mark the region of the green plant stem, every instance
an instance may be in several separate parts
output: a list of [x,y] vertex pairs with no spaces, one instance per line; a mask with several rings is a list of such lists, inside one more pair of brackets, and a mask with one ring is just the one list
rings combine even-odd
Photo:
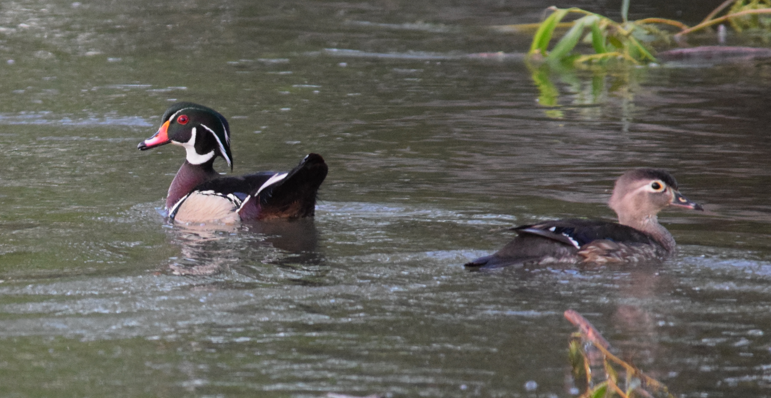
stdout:
[[736,2],[738,0],[725,0],[721,5],[714,9],[711,13],[707,15],[703,21],[700,23],[705,23],[709,21],[731,4]]
[[771,14],[771,9],[761,9],[757,10],[749,10],[743,11],[728,15],[705,22],[699,24],[690,28],[684,30],[674,35],[677,39],[682,36],[705,28],[710,26],[715,25],[730,19],[739,17],[747,15],[760,14]]

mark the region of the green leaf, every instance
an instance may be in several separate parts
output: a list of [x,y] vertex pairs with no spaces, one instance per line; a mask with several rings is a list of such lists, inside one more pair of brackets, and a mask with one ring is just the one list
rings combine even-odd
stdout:
[[593,390],[589,396],[591,398],[603,398],[606,396],[607,388],[607,382],[603,382],[603,383],[598,384]]
[[529,54],[533,54],[539,52],[543,55],[547,54],[548,45],[551,40],[554,31],[558,23],[567,15],[568,11],[567,9],[557,9],[540,25],[534,36]]
[[598,19],[591,24],[592,40],[592,44],[596,53],[601,54],[608,52],[605,43],[605,38],[601,29],[599,25],[599,19]]
[[646,58],[652,62],[656,62],[656,58],[638,41],[634,38],[633,37],[629,37],[629,39],[632,45],[637,48],[637,49],[641,54],[641,60],[644,60]]
[[565,34],[555,46],[546,58],[553,61],[556,60],[563,60],[573,49],[577,44],[581,38],[587,18],[591,16],[586,16],[575,21],[573,27],[569,30]]
[[608,36],[608,42],[615,47],[620,50],[624,49],[625,47],[623,43],[614,35],[610,35],[612,36]]

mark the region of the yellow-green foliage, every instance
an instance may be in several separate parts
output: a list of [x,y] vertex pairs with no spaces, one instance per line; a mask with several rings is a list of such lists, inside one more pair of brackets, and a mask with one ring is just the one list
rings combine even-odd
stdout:
[[613,355],[609,350],[609,344],[600,334],[583,316],[572,310],[566,310],[564,316],[580,330],[572,335],[569,344],[569,357],[574,378],[577,384],[584,392],[579,398],[603,398],[618,397],[622,398],[639,397],[651,397],[674,398],[663,384],[645,374],[637,368]]
[[[638,21],[616,22],[604,16],[577,8],[564,9],[553,7],[549,8],[552,12],[540,25],[533,38],[529,54],[531,60],[545,60],[550,64],[566,62],[576,64],[597,62],[604,63],[610,60],[621,60],[635,64],[640,64],[657,61],[650,46],[654,38],[663,38],[665,42],[670,42],[671,36],[680,37],[726,21],[738,32],[749,29],[762,29],[771,30],[771,17],[764,16],[771,13],[771,0],[735,0],[725,2],[713,11],[700,23],[691,27],[677,21],[660,18],[648,18]],[[571,14],[580,16],[557,42],[550,51],[548,50],[556,29],[562,20]],[[592,44],[593,54],[574,53],[574,50],[581,41]],[[658,29],[654,25],[667,26],[670,30]],[[717,16],[730,6],[725,16]],[[673,26],[680,31],[674,32],[670,31]],[[628,6],[628,0],[622,3]]]
[[[768,29],[771,21],[768,17],[763,17],[759,14],[751,14],[732,18],[727,19],[732,27],[738,32],[749,29],[756,29],[763,28]],[[730,9],[728,14],[737,14],[745,11],[766,9],[771,8],[771,0],[742,0],[740,1],[736,1]]]
[[[550,62],[557,62],[572,61],[578,63],[616,59],[623,59],[635,63],[650,61],[655,61],[655,57],[632,35],[632,29],[637,28],[631,23],[617,23],[603,16],[576,8],[564,9],[552,8],[553,12],[541,25],[534,37],[529,54],[534,57],[541,57]],[[547,50],[555,29],[561,20],[570,14],[584,15],[573,22],[572,26],[549,52]],[[590,42],[595,53],[588,55],[573,55],[573,51],[577,44],[585,37]]]

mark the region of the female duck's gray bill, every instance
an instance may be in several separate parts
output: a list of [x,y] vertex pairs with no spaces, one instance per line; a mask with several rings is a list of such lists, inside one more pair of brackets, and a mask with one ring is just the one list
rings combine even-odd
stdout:
[[679,207],[687,208],[687,209],[703,211],[704,210],[702,206],[688,199],[684,196],[678,192],[675,192],[675,196],[671,204],[672,206]]

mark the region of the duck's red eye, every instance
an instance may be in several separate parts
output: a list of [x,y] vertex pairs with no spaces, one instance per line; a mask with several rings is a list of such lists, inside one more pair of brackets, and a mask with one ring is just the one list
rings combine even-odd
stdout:
[[186,115],[181,115],[177,118],[177,122],[182,125],[184,125],[188,123],[189,119]]

